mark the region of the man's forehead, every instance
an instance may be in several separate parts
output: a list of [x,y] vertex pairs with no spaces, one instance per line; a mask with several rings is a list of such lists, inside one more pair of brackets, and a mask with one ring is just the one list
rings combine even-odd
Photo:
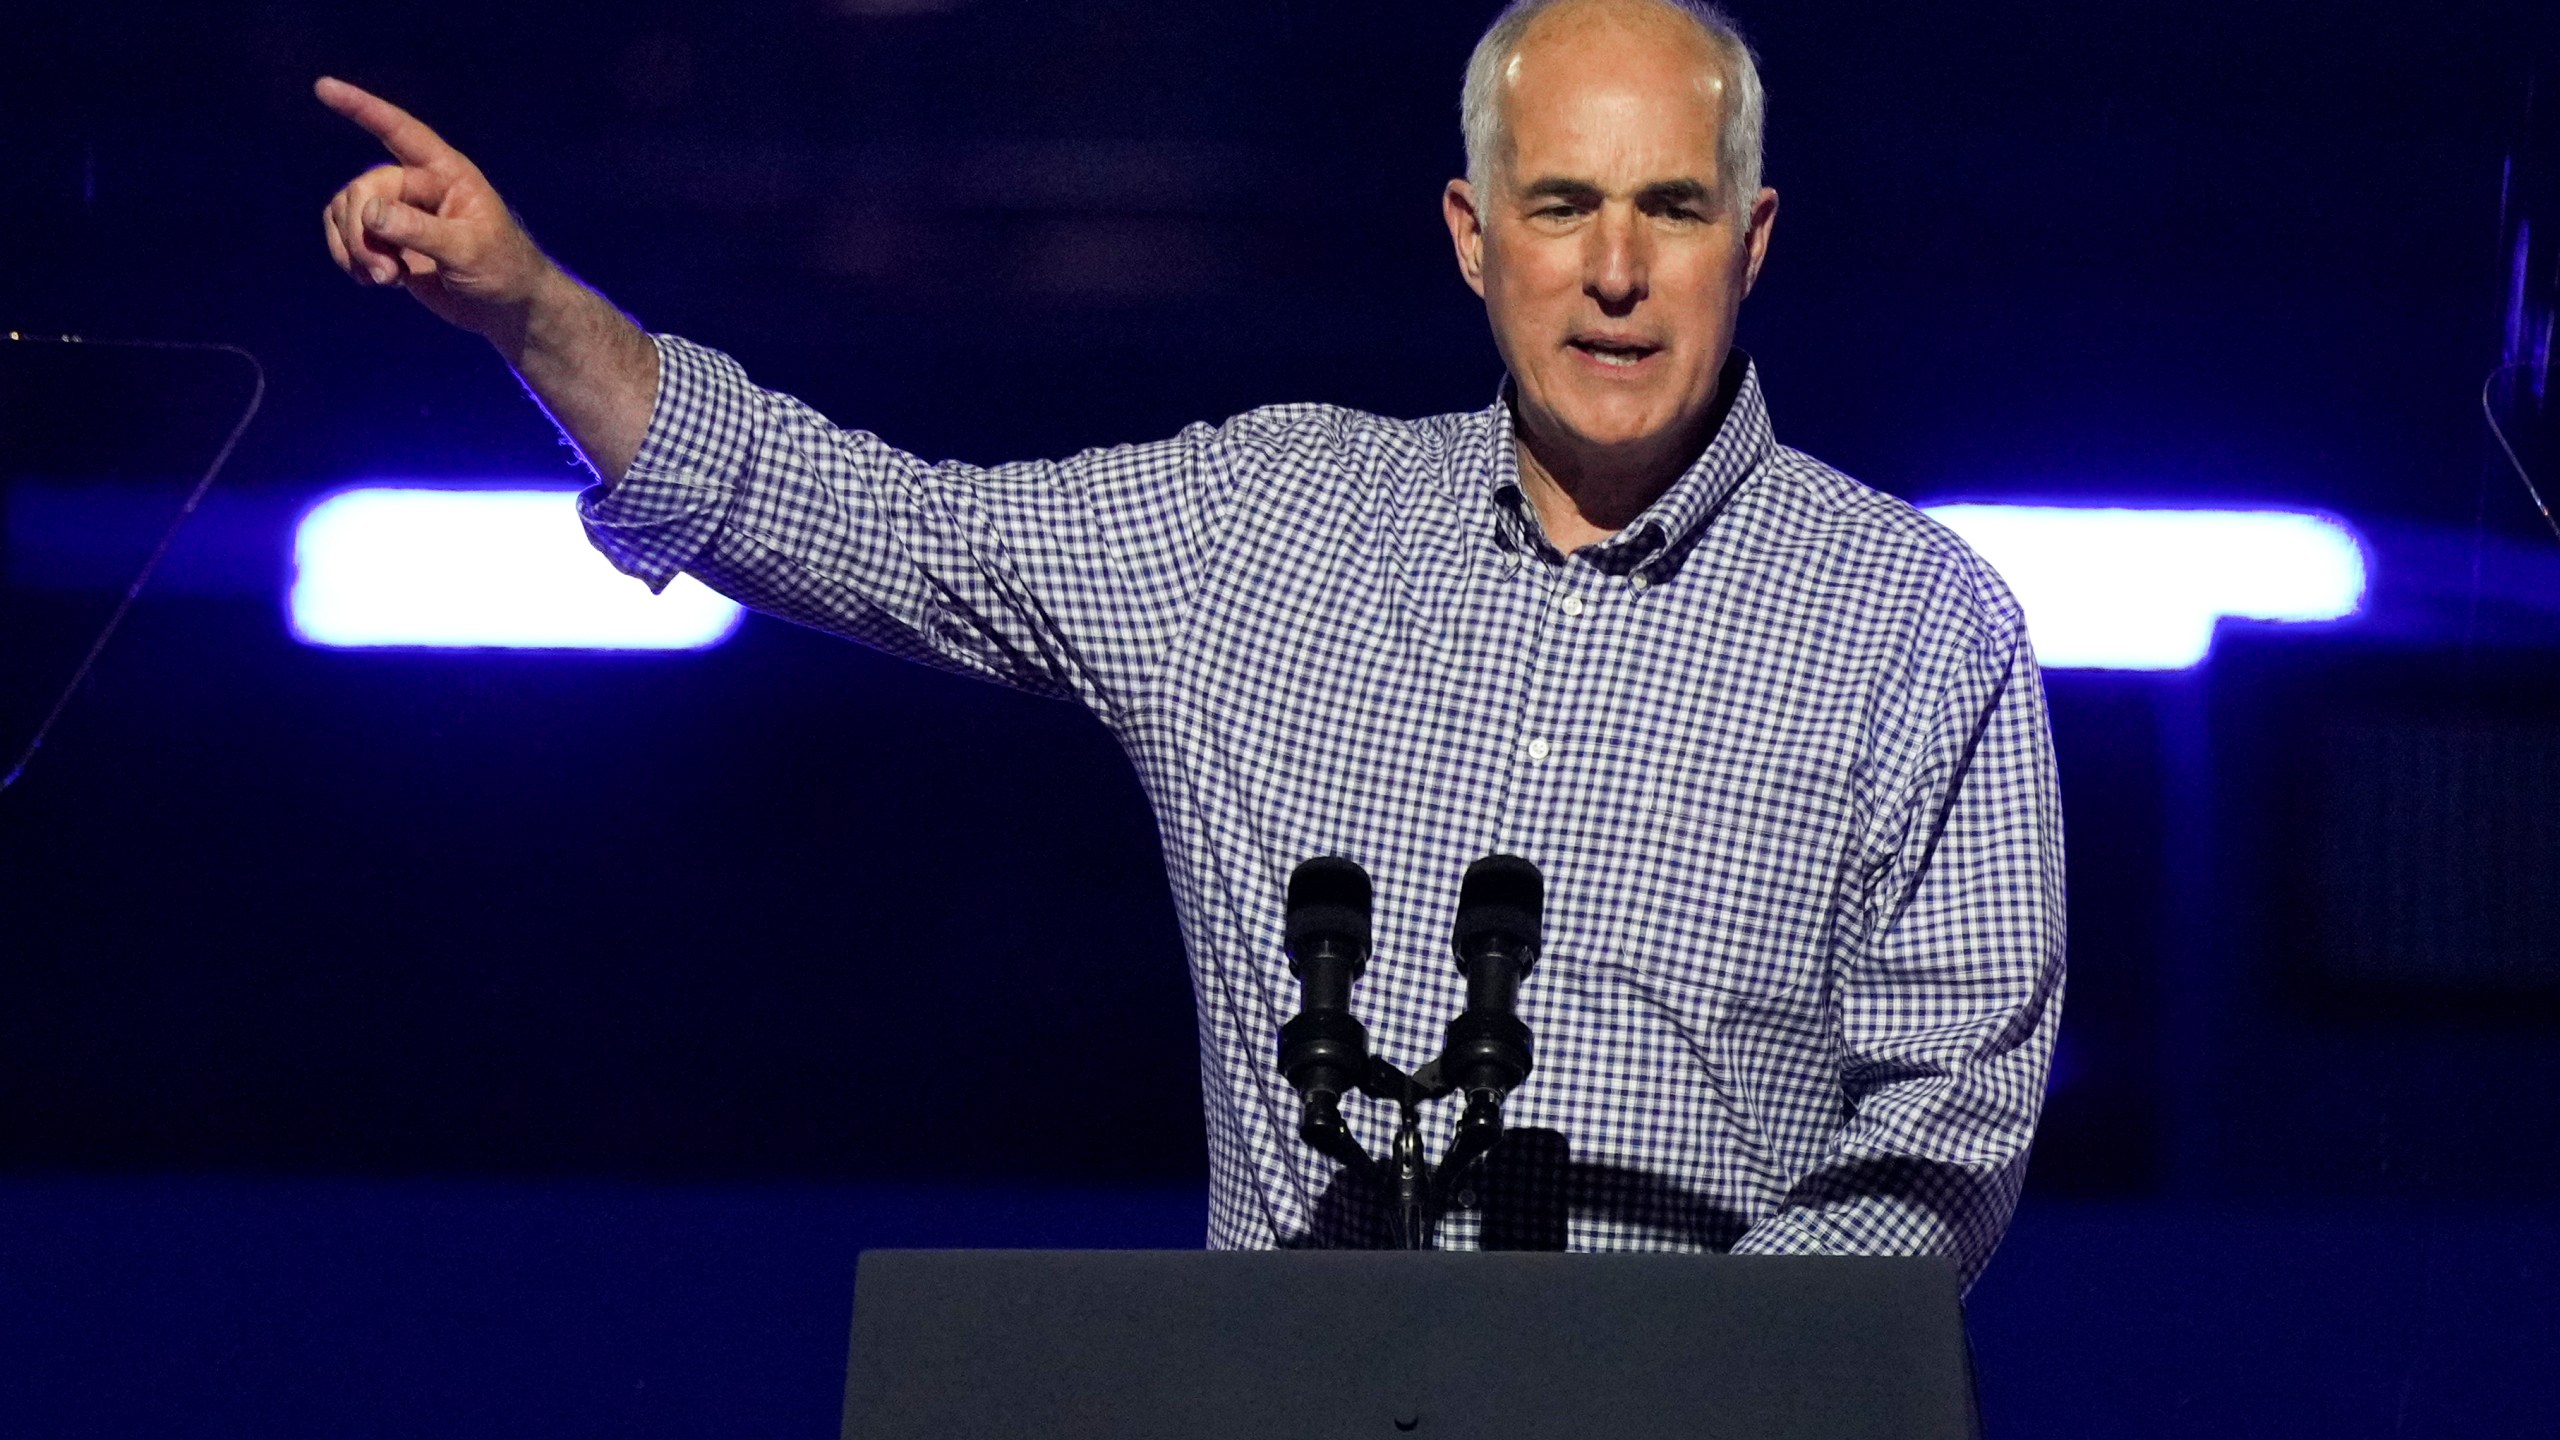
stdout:
[[1539,17],[1502,66],[1502,102],[1513,158],[1531,170],[1545,169],[1533,157],[1554,152],[1557,162],[1578,154],[1581,167],[1614,161],[1613,169],[1632,162],[1663,175],[1712,171],[1725,85],[1724,62],[1713,41],[1687,16],[1650,0],[1595,0],[1560,7]]
[[1689,15],[1658,0],[1569,0],[1536,16],[1505,60],[1500,74],[1506,89],[1517,91],[1521,86],[1586,82],[1593,76],[1642,77],[1668,90],[1694,93],[1712,99],[1723,90],[1726,59],[1716,41]]

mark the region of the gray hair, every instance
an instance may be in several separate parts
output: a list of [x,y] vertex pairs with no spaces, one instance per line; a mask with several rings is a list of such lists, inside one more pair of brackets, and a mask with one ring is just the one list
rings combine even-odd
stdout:
[[[1745,224],[1762,185],[1765,99],[1754,54],[1731,18],[1709,0],[1654,0],[1694,21],[1723,57],[1726,85],[1717,150],[1719,183],[1738,224]],[[1480,196],[1485,194],[1498,153],[1508,140],[1500,99],[1502,69],[1536,19],[1567,0],[1512,0],[1482,36],[1468,64],[1460,103],[1469,183]]]

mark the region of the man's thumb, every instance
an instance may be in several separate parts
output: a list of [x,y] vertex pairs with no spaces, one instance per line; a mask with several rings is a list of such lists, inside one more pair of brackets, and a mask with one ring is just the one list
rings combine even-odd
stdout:
[[458,228],[457,224],[397,200],[377,197],[366,202],[361,217],[366,235],[388,245],[416,250],[441,263],[452,259]]

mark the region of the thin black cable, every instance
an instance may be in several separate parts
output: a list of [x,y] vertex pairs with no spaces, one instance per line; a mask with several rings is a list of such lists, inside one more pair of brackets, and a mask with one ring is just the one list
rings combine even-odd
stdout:
[[86,678],[154,571],[233,453],[262,404],[268,383],[262,363],[246,348],[223,343],[149,340],[95,340],[75,335],[30,334],[12,330],[4,332],[6,342],[70,345],[109,348],[223,353],[237,356],[250,366],[254,385],[246,406],[208,467],[186,496],[180,510],[159,539],[14,764],[0,780],[0,792],[9,789],[19,779]]
[[2491,397],[2495,384],[2501,376],[2525,368],[2518,364],[2506,364],[2492,370],[2484,382],[2481,394],[2483,412],[2491,431],[2535,506],[2556,537],[2560,539],[2560,518],[2556,518],[2498,421]]

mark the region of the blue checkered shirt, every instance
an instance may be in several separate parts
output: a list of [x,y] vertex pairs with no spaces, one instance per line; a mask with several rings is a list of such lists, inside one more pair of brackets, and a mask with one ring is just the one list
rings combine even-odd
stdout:
[[[1547,947],[1519,1002],[1537,1040],[1536,1070],[1505,1107],[1510,1130],[1440,1230],[1443,1246],[1942,1254],[1977,1272],[2014,1208],[2059,1015],[2065,939],[2060,815],[2040,683],[2017,606],[1987,566],[1922,514],[1774,441],[1754,371],[1736,355],[1713,443],[1633,525],[1568,556],[1547,543],[1519,482],[1508,405],[1408,422],[1319,404],[1272,406],[1155,442],[999,467],[926,462],[754,384],[726,355],[662,336],[656,413],[626,479],[581,498],[589,534],[616,565],[656,587],[685,571],[752,607],[940,667],[1087,705],[1123,743],[1153,804],[1196,988],[1215,1247],[1380,1244],[1384,1221],[1370,1178],[1343,1173],[1297,1140],[1298,1100],[1275,1067],[1275,1031],[1297,1006],[1281,943],[1285,879],[1308,856],[1348,855],[1375,879],[1375,955],[1354,997],[1379,1053],[1409,1070],[1434,1055],[1465,994],[1447,939],[1465,865],[1497,850],[1530,858],[1547,877]],[[1372,1154],[1386,1153],[1392,1108],[1359,1099],[1345,1105]]]

